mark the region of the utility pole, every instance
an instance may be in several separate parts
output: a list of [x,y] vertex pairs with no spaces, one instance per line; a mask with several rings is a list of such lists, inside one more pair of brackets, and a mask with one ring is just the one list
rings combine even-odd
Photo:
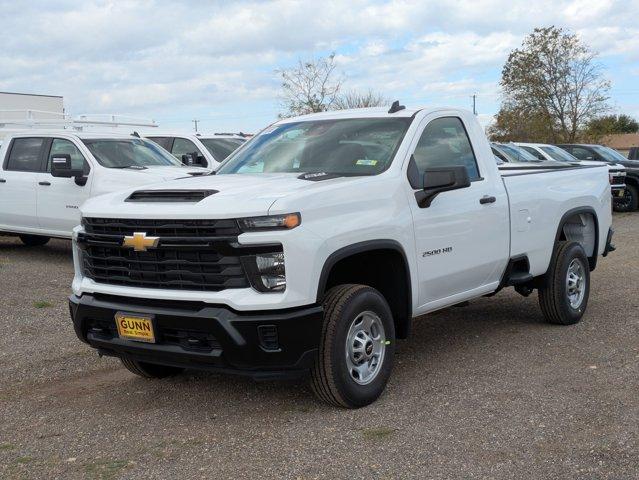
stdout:
[[198,124],[199,120],[195,119],[191,121],[194,123],[195,131],[197,134],[198,130]]
[[476,99],[477,95],[475,94],[472,95],[473,107],[473,114],[476,115],[477,115],[476,104]]

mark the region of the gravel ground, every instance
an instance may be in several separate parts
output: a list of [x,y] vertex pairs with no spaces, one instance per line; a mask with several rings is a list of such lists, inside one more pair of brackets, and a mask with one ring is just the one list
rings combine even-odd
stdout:
[[410,340],[400,342],[395,370],[385,395],[372,406],[354,411],[337,410],[316,402],[305,383],[257,383],[246,379],[195,372],[167,380],[144,380],[129,374],[115,359],[101,358],[75,338],[65,302],[72,276],[69,242],[53,241],[45,247],[28,249],[12,238],[0,238],[0,364],[0,478],[419,478],[520,478],[639,479],[639,300],[636,293],[639,282],[639,214],[615,215],[617,252],[602,260],[594,273],[590,301],[585,319],[577,326],[559,327],[543,323],[535,293],[527,299],[509,291],[417,320]]

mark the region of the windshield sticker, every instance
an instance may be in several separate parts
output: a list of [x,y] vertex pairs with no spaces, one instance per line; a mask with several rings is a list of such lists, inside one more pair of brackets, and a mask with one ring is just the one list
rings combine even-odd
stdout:
[[376,166],[378,162],[377,160],[367,159],[359,159],[356,161],[356,165],[371,166]]

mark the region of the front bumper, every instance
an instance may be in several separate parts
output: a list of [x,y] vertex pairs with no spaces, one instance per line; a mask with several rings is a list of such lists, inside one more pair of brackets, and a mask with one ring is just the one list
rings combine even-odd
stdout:
[[[257,378],[284,378],[301,376],[311,368],[318,348],[322,324],[323,312],[321,306],[314,306],[276,311],[252,312],[236,312],[226,307],[209,305],[199,302],[167,302],[134,298],[85,294],[80,297],[73,295],[69,298],[70,313],[77,336],[104,355],[130,358],[135,360],[185,368],[200,369],[248,375]],[[117,312],[152,316],[157,343],[146,343],[122,339],[118,336],[114,318]]]

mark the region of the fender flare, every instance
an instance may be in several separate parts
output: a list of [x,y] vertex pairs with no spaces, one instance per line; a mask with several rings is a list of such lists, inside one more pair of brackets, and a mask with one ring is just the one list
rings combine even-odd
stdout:
[[340,261],[351,256],[358,254],[376,250],[391,250],[400,254],[404,264],[406,279],[407,290],[406,294],[407,298],[405,307],[406,311],[406,318],[402,319],[395,319],[398,328],[396,333],[398,338],[406,338],[410,330],[410,325],[412,318],[412,285],[410,265],[403,247],[398,241],[389,239],[378,239],[359,242],[339,249],[330,254],[324,263],[319,279],[316,298],[317,303],[321,303],[326,287],[330,273],[334,266]]
[[585,206],[571,209],[564,213],[559,222],[553,247],[553,256],[556,249],[564,227],[570,217],[579,214],[590,214],[593,216],[595,228],[595,235],[594,248],[592,257],[589,257],[590,270],[593,271],[596,267],[598,255],[599,241],[599,222],[597,214],[593,207]]

